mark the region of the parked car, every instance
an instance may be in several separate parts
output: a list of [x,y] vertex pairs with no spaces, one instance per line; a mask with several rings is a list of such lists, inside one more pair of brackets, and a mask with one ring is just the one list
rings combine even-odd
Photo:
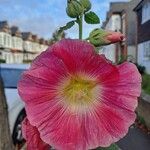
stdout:
[[8,106],[9,121],[10,129],[12,135],[13,141],[15,145],[18,144],[22,144],[24,141],[22,136],[21,127],[21,123],[24,118],[26,115],[24,107],[24,104],[20,97],[19,97],[17,89],[17,83],[19,79],[22,72],[29,68],[29,65],[21,64],[0,64],[0,71],[4,84],[4,89]]

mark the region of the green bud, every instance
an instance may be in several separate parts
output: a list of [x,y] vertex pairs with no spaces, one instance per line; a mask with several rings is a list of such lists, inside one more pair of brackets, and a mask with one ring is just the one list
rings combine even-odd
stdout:
[[91,2],[88,0],[80,0],[80,2],[84,8],[84,12],[86,12],[90,10],[91,8]]
[[74,18],[76,18],[81,15],[82,12],[83,14],[83,6],[80,4],[81,3],[76,0],[68,0],[66,11],[69,17]]
[[110,41],[107,40],[106,37],[108,34],[105,30],[100,29],[96,28],[98,29],[95,29],[90,33],[89,38],[90,43],[97,47],[104,45],[110,44]]

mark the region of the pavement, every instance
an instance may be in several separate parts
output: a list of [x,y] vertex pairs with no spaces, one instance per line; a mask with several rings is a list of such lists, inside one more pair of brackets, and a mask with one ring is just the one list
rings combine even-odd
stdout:
[[148,135],[136,127],[134,127],[132,126],[129,130],[128,134],[124,138],[120,140],[117,144],[121,150],[150,150],[150,135]]

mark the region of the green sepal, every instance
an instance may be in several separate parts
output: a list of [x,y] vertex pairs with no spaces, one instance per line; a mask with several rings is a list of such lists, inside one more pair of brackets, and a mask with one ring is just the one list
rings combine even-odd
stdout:
[[86,12],[90,10],[92,6],[90,1],[88,0],[81,0],[79,1],[84,8],[84,12]]
[[105,38],[108,34],[109,33],[104,30],[97,28],[93,30],[90,34],[88,39],[92,45],[93,44],[96,48],[97,47],[110,44],[110,41],[109,41]]

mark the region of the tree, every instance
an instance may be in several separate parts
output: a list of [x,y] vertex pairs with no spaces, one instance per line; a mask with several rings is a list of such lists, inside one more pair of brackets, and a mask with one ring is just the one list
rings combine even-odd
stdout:
[[61,33],[57,30],[52,34],[52,38],[49,40],[50,44],[51,45],[58,41],[59,41],[64,38],[66,37],[66,33],[65,32],[61,32]]
[[8,115],[7,104],[5,95],[4,90],[3,81],[1,75],[0,76],[0,150],[13,150],[14,148],[12,142],[12,140],[9,127]]

